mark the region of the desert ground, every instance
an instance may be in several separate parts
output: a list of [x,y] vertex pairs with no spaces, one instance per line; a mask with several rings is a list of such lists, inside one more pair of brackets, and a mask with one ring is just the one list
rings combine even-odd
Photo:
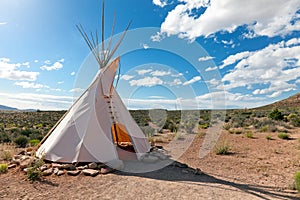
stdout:
[[[203,158],[199,158],[199,150],[204,140],[205,130],[200,134],[196,135],[192,143],[182,156],[177,161],[183,163],[194,169],[199,168],[204,173],[200,175],[196,175],[174,165],[170,165],[158,170],[146,173],[130,173],[119,171],[105,175],[101,174],[95,177],[89,177],[82,174],[74,177],[65,175],[58,177],[55,175],[45,177],[40,181],[33,182],[28,181],[24,172],[17,168],[11,169],[6,174],[0,174],[1,185],[0,192],[1,199],[242,199],[300,199],[300,195],[293,188],[293,177],[295,173],[300,167],[299,151],[300,144],[299,140],[300,136],[300,128],[295,128],[290,131],[291,139],[287,140],[282,140],[277,137],[277,133],[267,132],[255,132],[252,139],[247,137],[243,134],[231,134],[223,129],[218,143],[226,142],[230,147],[230,153],[227,155],[218,155],[213,151]],[[11,149],[11,151],[16,151],[21,150],[2,145],[0,151]],[[167,151],[169,149],[167,143],[159,143],[158,141],[157,145],[163,145]],[[265,139],[267,135],[272,137],[272,140]]]

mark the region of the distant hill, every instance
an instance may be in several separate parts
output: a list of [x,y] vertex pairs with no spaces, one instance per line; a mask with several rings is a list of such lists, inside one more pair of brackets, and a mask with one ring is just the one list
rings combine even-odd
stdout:
[[294,95],[289,97],[286,99],[270,104],[259,108],[260,109],[271,109],[276,108],[286,110],[296,110],[300,109],[300,93],[298,93]]
[[19,110],[16,108],[10,107],[2,105],[0,105],[0,110]]

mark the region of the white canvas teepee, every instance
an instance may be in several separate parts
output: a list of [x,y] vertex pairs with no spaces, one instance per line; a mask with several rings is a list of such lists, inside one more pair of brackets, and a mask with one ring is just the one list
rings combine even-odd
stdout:
[[[119,65],[119,57],[109,63],[110,59],[123,38],[128,27],[127,27],[117,46],[112,49],[104,49],[104,44],[100,53],[96,43],[91,43],[89,39],[82,28],[78,28],[92,51],[99,65],[99,71],[94,80],[89,87],[73,105],[42,142],[36,153],[38,157],[44,156],[45,160],[56,162],[72,163],[77,162],[99,162],[106,163],[115,160],[122,159],[127,156],[132,157],[133,154],[138,159],[144,154],[150,151],[150,145],[145,136],[133,119],[120,98],[113,85],[116,72]],[[129,151],[122,146],[122,142],[128,146],[133,148]],[[102,45],[104,42],[104,36],[102,35]],[[104,18],[102,14],[102,24]],[[98,41],[98,37],[96,40],[92,39],[94,41]],[[104,29],[102,25],[102,33]]]

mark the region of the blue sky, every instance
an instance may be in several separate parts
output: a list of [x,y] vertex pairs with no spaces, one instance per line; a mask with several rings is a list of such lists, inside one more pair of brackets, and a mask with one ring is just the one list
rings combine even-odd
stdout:
[[[105,30],[106,40],[110,36],[115,12],[116,14],[115,40],[131,19],[133,21],[117,55],[121,56],[121,66],[120,77],[117,89],[124,102],[130,109],[151,108],[240,108],[261,106],[287,97],[299,92],[300,82],[300,2],[296,0],[263,0],[242,1],[238,0],[142,0],[106,0],[105,5]],[[97,67],[75,25],[81,23],[88,32],[100,28],[101,14],[101,0],[76,1],[66,0],[0,0],[0,104],[24,109],[29,108],[48,110],[67,109],[73,101],[88,85],[97,71]]]

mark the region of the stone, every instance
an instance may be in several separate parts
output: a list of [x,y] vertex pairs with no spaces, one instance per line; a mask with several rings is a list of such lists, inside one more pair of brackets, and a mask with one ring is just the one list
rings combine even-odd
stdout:
[[57,175],[57,174],[60,170],[58,168],[54,168],[53,171],[53,173]]
[[15,168],[16,168],[17,164],[10,164],[9,166],[8,164],[8,169]]
[[190,171],[186,169],[182,169],[182,173],[188,174],[189,172]]
[[94,162],[90,163],[88,165],[89,170],[90,169],[97,169],[98,167],[98,165]]
[[99,171],[98,170],[90,169],[84,169],[83,171],[82,169],[82,173],[87,176],[92,176],[93,177],[98,175],[99,173]]
[[20,159],[21,157],[21,155],[16,155],[15,154],[14,159]]
[[25,159],[20,162],[20,168],[22,169],[26,168],[31,164],[32,160],[29,158]]
[[114,169],[107,167],[105,168],[101,168],[100,173],[102,174],[106,174],[110,173],[114,171]]
[[33,167],[28,167],[30,168],[25,168],[22,170],[26,173]]
[[50,168],[50,166],[46,164],[45,164],[41,166],[40,170],[43,171],[44,171]]
[[88,166],[86,165],[82,166],[78,166],[77,169],[80,170],[88,169]]
[[44,176],[48,176],[52,174],[53,172],[53,168],[48,168],[50,169],[45,169],[47,170],[43,171],[42,175]]
[[71,176],[75,176],[79,175],[81,171],[79,170],[74,170],[70,171],[67,171],[67,174]]
[[21,161],[20,159],[13,159],[12,162],[13,164],[20,165]]
[[158,157],[150,155],[146,156],[141,160],[144,162],[149,163],[153,163],[158,161],[160,159]]
[[57,176],[61,176],[62,175],[66,173],[62,170],[59,170],[56,174]]
[[31,156],[35,155],[34,154],[34,152],[26,152],[26,155]]
[[70,164],[63,164],[61,167],[61,169],[72,170],[76,170],[76,167],[74,165]]
[[26,151],[24,150],[23,150],[19,152],[18,155],[25,155]]
[[117,159],[110,161],[107,163],[105,164],[111,168],[118,170],[120,170],[124,169],[124,164],[122,160]]
[[56,168],[61,169],[62,167],[62,165],[57,163],[52,163],[52,168]]

